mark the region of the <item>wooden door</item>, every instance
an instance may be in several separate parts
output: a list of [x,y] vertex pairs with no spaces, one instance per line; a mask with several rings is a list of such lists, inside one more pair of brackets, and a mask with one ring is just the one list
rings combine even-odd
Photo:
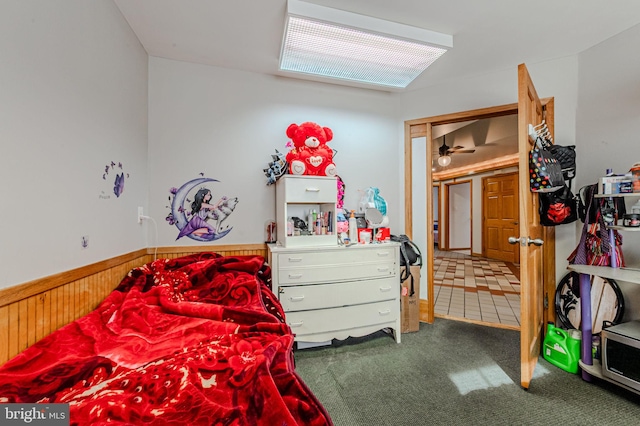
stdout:
[[[553,135],[553,100],[551,100],[551,107],[544,110],[525,65],[521,64],[518,68],[518,136],[519,158],[519,231],[521,298],[521,386],[528,390],[540,352],[545,315],[543,299],[545,292],[544,282],[545,278],[543,248],[538,244],[544,242],[545,248],[544,252],[552,252],[555,245],[552,234],[546,234],[539,222],[538,205],[538,195],[530,191],[529,178],[529,152],[533,145],[528,134],[529,124],[535,126],[545,121],[549,130]],[[554,260],[549,259],[549,265]]]
[[506,262],[519,263],[519,247],[508,243],[508,237],[519,234],[518,191],[518,173],[513,173],[491,176],[483,178],[483,252],[484,257],[501,260]]

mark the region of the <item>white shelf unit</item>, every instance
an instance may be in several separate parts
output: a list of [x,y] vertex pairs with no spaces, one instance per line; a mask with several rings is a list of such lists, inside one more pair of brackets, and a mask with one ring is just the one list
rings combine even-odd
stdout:
[[[592,376],[610,382],[635,393],[640,393],[636,390],[624,384],[603,375],[600,361],[592,358],[592,351],[591,347],[592,337],[590,303],[590,286],[588,278],[586,286],[581,279],[580,288],[582,341],[581,359],[579,365],[583,371],[583,379],[590,381]],[[640,269],[628,268],[615,268],[604,266],[576,265],[569,265],[568,269],[586,276],[597,276],[618,281],[624,281],[635,284],[640,284]],[[583,301],[588,301],[585,306]]]
[[[337,177],[284,175],[276,183],[276,205],[277,239],[279,244],[284,247],[336,246],[338,242],[336,228],[337,224],[336,215],[337,193]],[[316,210],[316,212],[331,213],[331,227],[332,233],[327,235],[309,235],[287,236],[287,222],[290,217],[297,217],[307,222],[309,210]]]
[[608,229],[622,230],[623,231],[636,232],[640,231],[640,227],[627,227],[619,225],[612,225],[608,226]]
[[636,192],[634,193],[627,193],[607,194],[594,194],[594,198],[601,198],[622,197],[640,197],[640,193]]
[[602,372],[602,366],[599,360],[593,359],[591,365],[587,364],[580,359],[579,364],[583,371],[590,375],[609,382],[621,387],[627,390],[635,393],[640,395],[640,392],[637,390],[603,375]]
[[[635,393],[640,393],[640,392],[624,384],[603,375],[602,370],[602,366],[599,360],[594,360],[592,356],[592,333],[590,276],[596,276],[640,285],[640,268],[581,265],[569,265],[568,270],[576,272],[580,274],[580,297],[581,319],[581,358],[579,364],[583,371],[582,376],[584,380],[590,381],[592,376],[610,382]],[[594,198],[635,197],[640,197],[640,193],[624,193],[620,194],[595,194]],[[612,225],[607,228],[625,231],[638,231],[638,228],[627,227],[616,225]]]

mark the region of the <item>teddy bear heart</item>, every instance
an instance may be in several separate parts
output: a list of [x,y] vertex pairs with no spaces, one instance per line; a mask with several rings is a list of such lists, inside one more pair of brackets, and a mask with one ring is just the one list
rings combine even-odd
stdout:
[[323,157],[321,156],[311,156],[313,157],[309,157],[309,163],[314,167],[318,167],[322,164],[323,160]]
[[305,174],[304,173],[306,168],[303,162],[296,160],[294,160],[291,164],[291,170],[292,174],[299,175]]

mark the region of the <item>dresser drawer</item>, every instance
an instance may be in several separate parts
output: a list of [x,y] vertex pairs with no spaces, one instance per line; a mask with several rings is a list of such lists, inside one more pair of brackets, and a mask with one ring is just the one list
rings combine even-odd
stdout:
[[279,298],[285,312],[308,310],[343,306],[348,305],[369,303],[393,299],[399,300],[399,290],[400,284],[397,277],[370,280],[327,284],[305,285],[300,286],[280,287]]
[[323,265],[351,265],[357,263],[387,261],[396,261],[395,254],[397,247],[383,244],[372,244],[366,247],[357,246],[340,248],[333,250],[291,252],[278,254],[279,268],[312,266]]
[[314,177],[296,176],[290,177],[284,176],[280,179],[285,179],[284,184],[284,196],[287,203],[335,203],[337,198],[337,179],[330,177]]
[[307,334],[311,334],[350,329],[367,326],[373,326],[396,321],[399,316],[399,304],[398,300],[393,300],[368,304],[309,311],[292,312],[286,314],[286,322],[290,326],[293,333],[296,334],[296,340],[300,336]]
[[387,261],[382,262],[347,265],[323,265],[295,268],[280,268],[277,272],[279,286],[316,283],[340,282],[376,278],[394,277],[396,273],[396,267],[395,263]]

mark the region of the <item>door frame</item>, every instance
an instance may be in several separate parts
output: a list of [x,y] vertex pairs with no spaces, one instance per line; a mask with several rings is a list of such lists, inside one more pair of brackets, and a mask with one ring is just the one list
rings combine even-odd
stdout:
[[[431,165],[434,159],[433,126],[497,117],[507,115],[518,114],[518,103],[502,105],[409,120],[404,122],[404,166],[405,234],[413,239],[412,165],[414,160],[412,154],[412,139],[424,137],[426,141],[426,156],[424,160],[426,165]],[[426,242],[427,252],[424,272],[427,278],[427,299],[420,299],[419,312],[420,321],[433,324],[434,318],[434,253],[433,216],[433,191],[427,191],[426,196],[427,228]],[[480,163],[468,168],[462,168],[454,174],[448,173],[437,173],[438,178],[447,179],[459,176],[467,176],[470,172],[477,173],[501,169],[509,167],[519,167],[519,153],[484,163]],[[550,247],[545,247],[544,265],[545,287],[545,293],[553,295],[555,291],[555,277],[546,271],[555,271],[555,263],[550,267],[550,262],[555,262],[555,254],[547,252]],[[426,167],[426,188],[431,188],[434,184],[434,174],[431,167]],[[551,309],[546,309],[545,314],[548,322],[555,318],[555,312]],[[544,98],[540,100],[544,107],[554,98]],[[546,235],[549,227],[545,227]],[[549,239],[553,236],[544,235]],[[439,214],[441,220],[442,209]]]
[[[437,207],[438,215],[438,237],[434,239],[434,244],[437,244],[439,249],[441,248],[442,235],[443,231],[441,226],[442,222],[442,202],[441,204],[442,196],[442,185],[439,183],[434,183],[432,186],[432,194],[437,191],[437,199],[434,199],[434,207],[438,206]],[[435,230],[435,222],[434,224],[434,232]]]

